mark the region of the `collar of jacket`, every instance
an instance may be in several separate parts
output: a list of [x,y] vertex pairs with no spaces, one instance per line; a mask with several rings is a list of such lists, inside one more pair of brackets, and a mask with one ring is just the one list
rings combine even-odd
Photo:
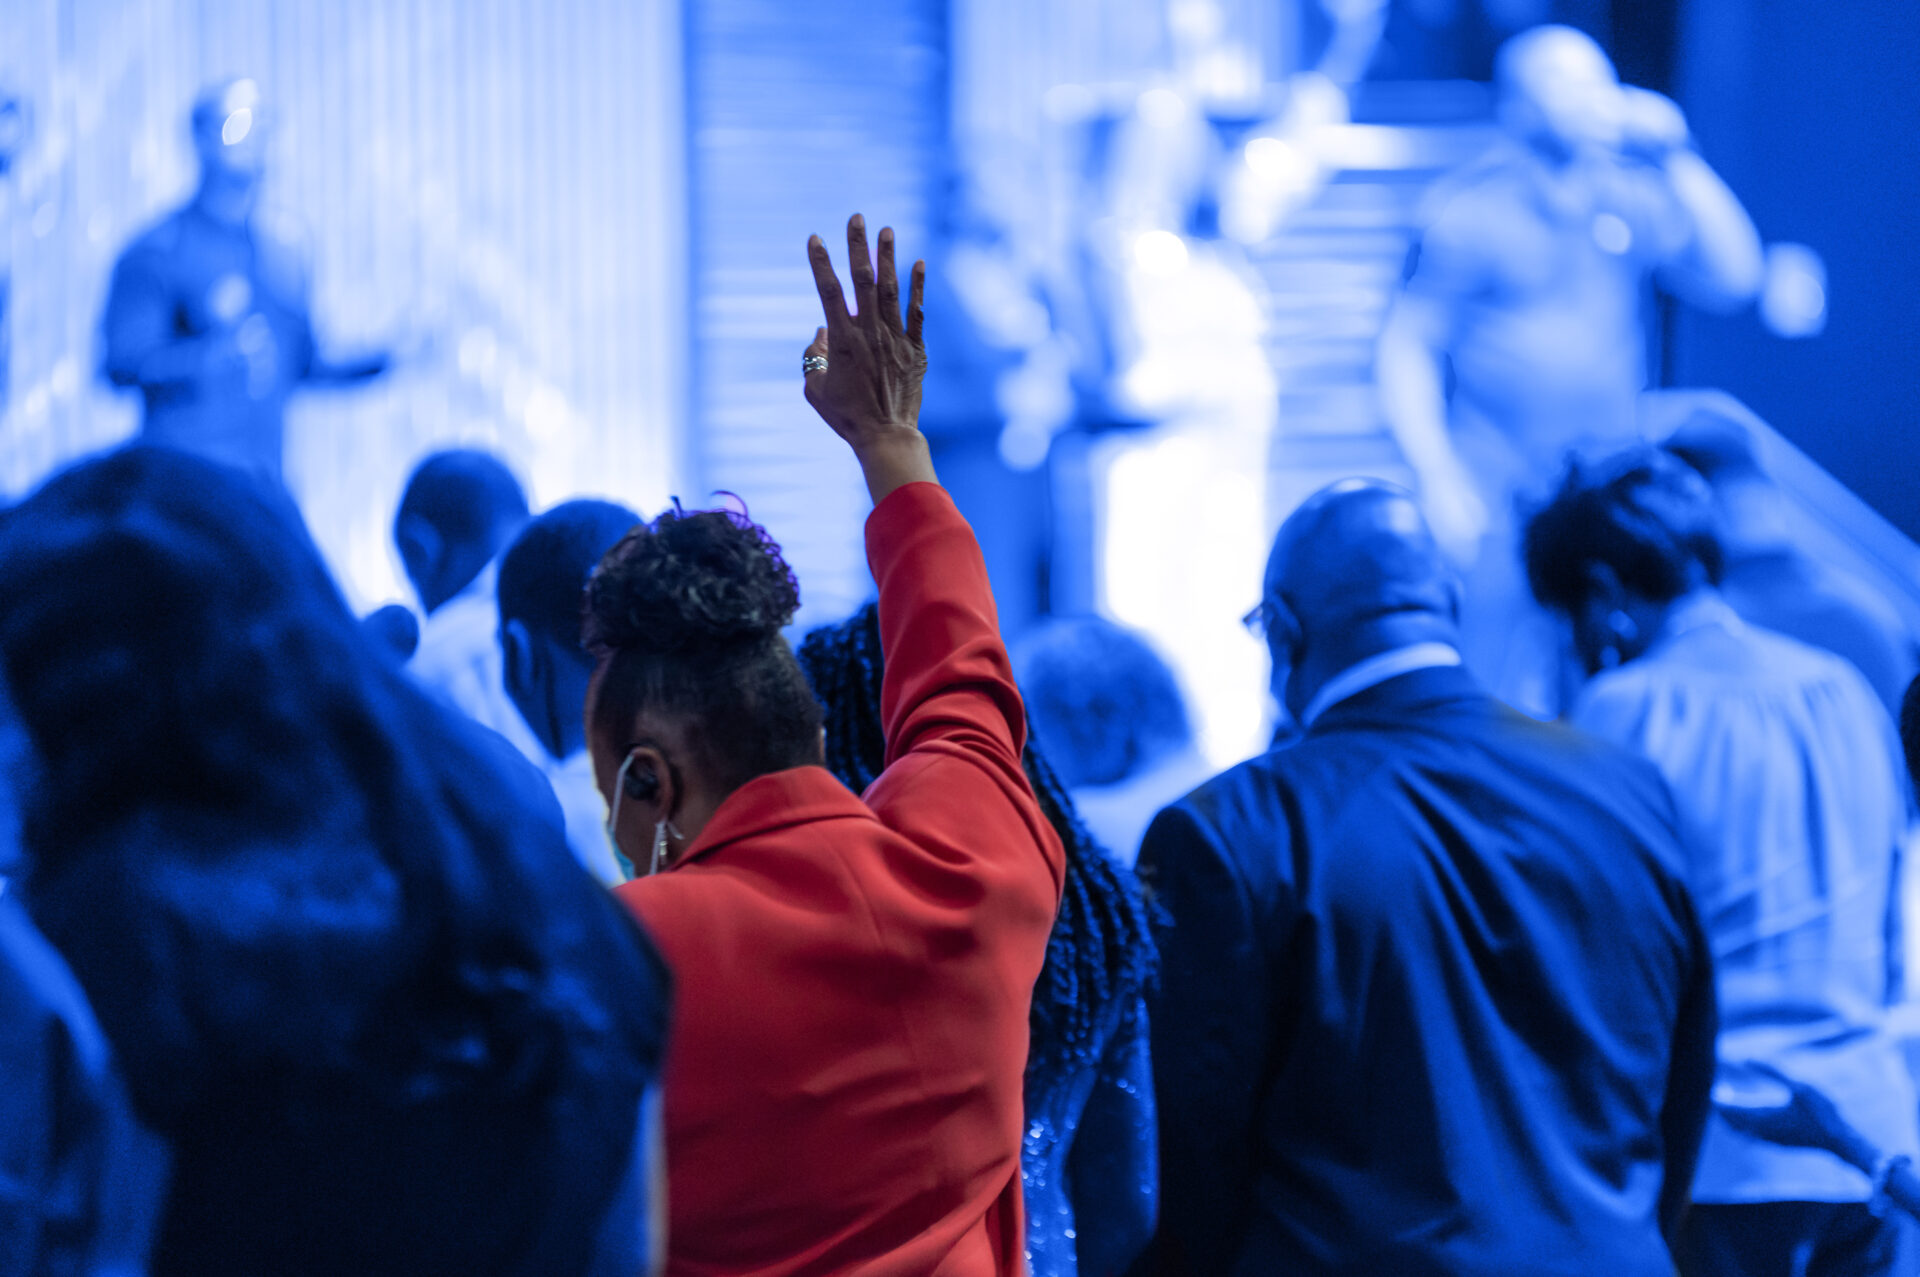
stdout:
[[1310,737],[1341,726],[1383,717],[1402,717],[1413,711],[1427,709],[1446,703],[1486,701],[1489,697],[1463,665],[1420,668],[1382,681],[1330,706],[1304,734]]
[[805,766],[761,775],[747,782],[725,798],[689,847],[662,872],[675,871],[727,845],[795,825],[840,818],[875,819],[870,809],[829,771],[820,766]]

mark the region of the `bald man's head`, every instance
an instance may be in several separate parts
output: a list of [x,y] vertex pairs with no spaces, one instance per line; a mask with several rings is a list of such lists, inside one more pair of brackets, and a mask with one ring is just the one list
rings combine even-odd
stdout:
[[[1310,497],[1281,526],[1267,564],[1264,597],[1277,614],[1267,630],[1275,665],[1275,692],[1287,702],[1303,700],[1300,679],[1321,680],[1370,655],[1414,642],[1454,641],[1459,605],[1459,585],[1410,492],[1378,480],[1352,479],[1333,484]],[[1295,684],[1282,691],[1288,673]]]

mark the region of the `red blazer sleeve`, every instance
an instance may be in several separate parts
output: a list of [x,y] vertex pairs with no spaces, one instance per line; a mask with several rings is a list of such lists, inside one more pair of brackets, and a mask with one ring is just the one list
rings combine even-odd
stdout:
[[[1002,640],[984,562],[973,534],[943,487],[915,482],[894,491],[874,509],[865,526],[870,569],[879,588],[879,622],[885,661],[881,708],[889,768],[914,756],[936,756],[943,809],[971,808],[981,820],[981,833],[1012,821],[1024,829],[1027,847],[1037,844],[1058,893],[1065,859],[1058,839],[1038,805],[1020,760],[1026,736],[1025,711]],[[868,797],[889,825],[888,790],[882,777]],[[914,758],[935,765],[936,757]]]

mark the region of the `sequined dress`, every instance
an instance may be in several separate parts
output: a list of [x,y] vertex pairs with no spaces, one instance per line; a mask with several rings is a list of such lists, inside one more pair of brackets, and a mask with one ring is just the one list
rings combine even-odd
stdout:
[[1056,1065],[1030,1069],[1025,1086],[1027,1122],[1022,1151],[1022,1175],[1027,1213],[1027,1261],[1032,1277],[1118,1277],[1144,1249],[1157,1219],[1158,1179],[1156,1119],[1145,1005],[1143,998],[1113,1008],[1091,1048],[1070,1054]]

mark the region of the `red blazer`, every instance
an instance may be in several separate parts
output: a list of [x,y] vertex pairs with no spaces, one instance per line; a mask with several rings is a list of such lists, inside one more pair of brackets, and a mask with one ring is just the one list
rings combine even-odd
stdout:
[[1021,1271],[1024,1238],[1020,1162],[1029,1004],[1060,895],[1065,855],[1021,768],[1025,716],[1000,637],[983,561],[969,527],[938,485],[912,484],[888,496],[865,527],[887,661],[882,702],[891,765],[860,799],[818,766],[762,775],[731,794],[672,869],[617,889],[671,963],[677,984],[664,1080],[671,1274],[1013,1275]]

